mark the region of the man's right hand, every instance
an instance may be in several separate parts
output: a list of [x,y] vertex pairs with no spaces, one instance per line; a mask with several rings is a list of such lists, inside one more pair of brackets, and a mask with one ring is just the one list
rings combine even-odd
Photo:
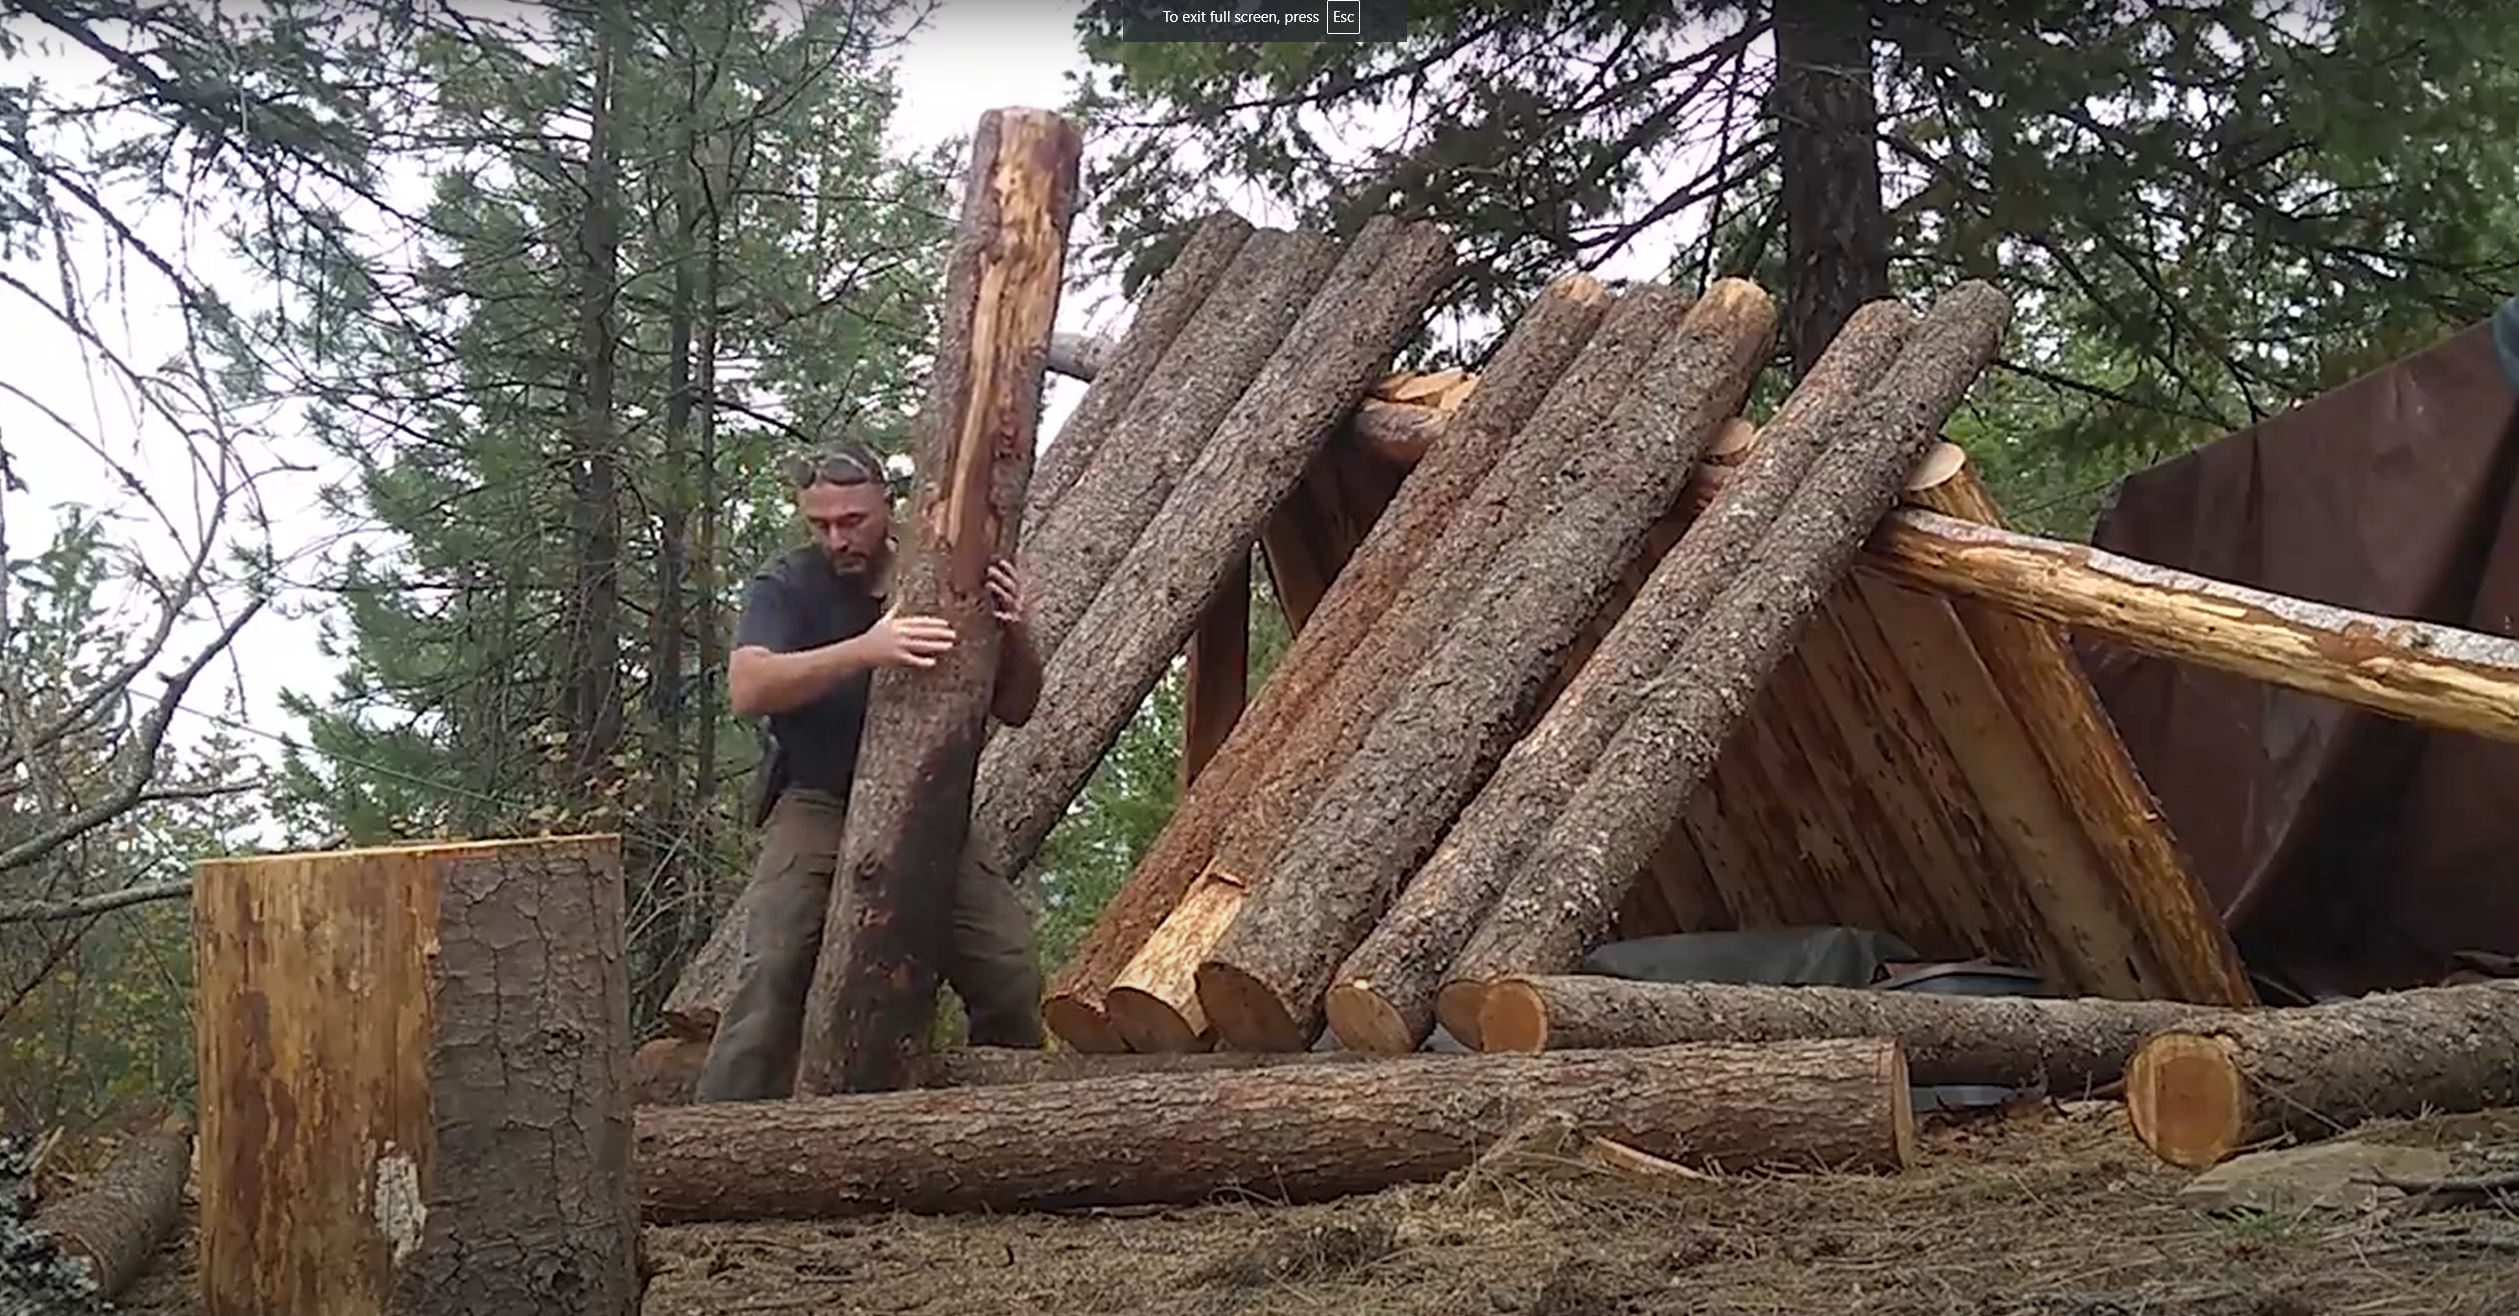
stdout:
[[932,616],[901,616],[893,612],[888,613],[859,638],[871,667],[934,667],[938,657],[952,649],[956,639],[952,626],[944,619]]

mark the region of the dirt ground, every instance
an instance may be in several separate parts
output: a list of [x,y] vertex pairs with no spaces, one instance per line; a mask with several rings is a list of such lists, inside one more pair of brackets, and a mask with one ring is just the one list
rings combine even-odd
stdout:
[[[647,1316],[813,1313],[955,1316],[1620,1316],[2503,1316],[2519,1311],[2519,1205],[2488,1205],[2410,1214],[2402,1204],[2364,1215],[2209,1217],[2173,1199],[2190,1176],[2156,1162],[2127,1130],[2121,1106],[2040,1107],[1927,1131],[1920,1168],[1900,1178],[1797,1176],[1713,1180],[1649,1178],[1573,1164],[1494,1164],[1433,1184],[1321,1206],[1230,1204],[1175,1211],[991,1218],[886,1217],[809,1224],[696,1226],[650,1230]],[[2364,1128],[2359,1140],[2439,1147],[2464,1174],[2519,1156],[2519,1110]],[[188,1237],[123,1299],[123,1310],[173,1316],[191,1311]]]

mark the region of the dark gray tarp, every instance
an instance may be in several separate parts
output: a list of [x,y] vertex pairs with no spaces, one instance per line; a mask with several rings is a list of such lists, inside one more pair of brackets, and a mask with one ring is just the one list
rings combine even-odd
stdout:
[[[2519,954],[2519,747],[2461,733],[2429,732],[2327,700],[2149,657],[2085,638],[2076,642],[2084,667],[2253,970],[2313,996],[2437,982],[2462,949]],[[2519,636],[2519,439],[2512,374],[2519,374],[2519,302],[2500,315],[2292,411],[2125,480],[2093,541],[2111,552],[2338,606]]]

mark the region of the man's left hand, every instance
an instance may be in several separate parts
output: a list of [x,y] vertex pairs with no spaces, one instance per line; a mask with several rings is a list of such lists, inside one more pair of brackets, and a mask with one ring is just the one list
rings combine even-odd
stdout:
[[987,572],[986,585],[995,619],[1005,626],[1020,626],[1026,621],[1026,605],[1021,580],[1013,563],[1001,557],[993,562]]

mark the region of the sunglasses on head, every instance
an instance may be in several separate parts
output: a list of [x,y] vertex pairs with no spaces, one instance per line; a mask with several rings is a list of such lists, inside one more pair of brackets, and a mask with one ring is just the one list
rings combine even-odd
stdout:
[[890,484],[889,476],[880,463],[868,455],[842,450],[829,450],[808,454],[791,455],[783,460],[783,473],[789,484],[799,491],[821,483],[844,487],[867,484]]

